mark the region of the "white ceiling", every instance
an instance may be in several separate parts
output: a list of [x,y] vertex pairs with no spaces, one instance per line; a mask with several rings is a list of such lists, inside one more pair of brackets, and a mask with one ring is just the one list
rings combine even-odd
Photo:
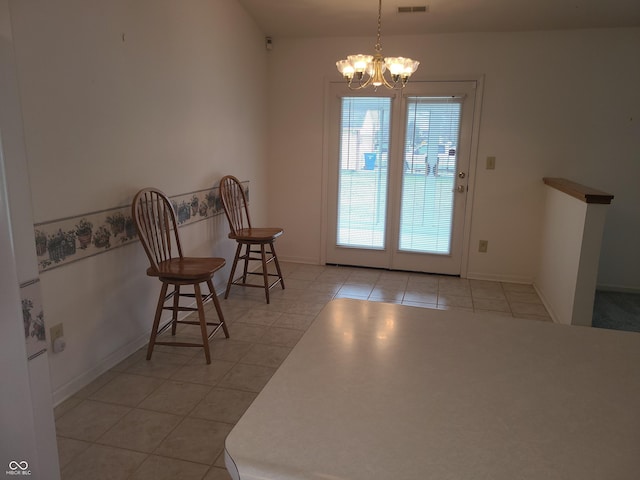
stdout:
[[[382,35],[458,32],[483,32],[622,27],[640,26],[640,0],[534,0],[529,2],[522,0],[382,0]],[[266,34],[273,37],[319,37],[375,35],[377,27],[378,0],[239,0]],[[428,13],[397,13],[398,6],[421,6],[428,5]]]

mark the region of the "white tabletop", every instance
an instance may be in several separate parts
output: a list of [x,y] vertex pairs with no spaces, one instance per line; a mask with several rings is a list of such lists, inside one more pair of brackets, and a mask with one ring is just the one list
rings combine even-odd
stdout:
[[364,301],[341,299],[327,305],[226,439],[226,462],[233,477],[241,480],[298,479],[339,480],[480,479],[503,480],[599,480],[640,478],[640,334],[571,326],[460,311],[443,311]]

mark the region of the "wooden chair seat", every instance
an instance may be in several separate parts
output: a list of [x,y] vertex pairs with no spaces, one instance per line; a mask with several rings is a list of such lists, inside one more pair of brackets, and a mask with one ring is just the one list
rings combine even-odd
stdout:
[[247,228],[245,229],[241,229],[234,233],[229,233],[229,238],[241,241],[252,242],[257,243],[261,242],[268,243],[275,241],[276,238],[283,234],[283,229],[279,228]]
[[214,273],[225,265],[225,260],[220,258],[183,257],[185,258],[174,258],[159,263],[157,268],[151,267],[147,268],[147,275],[169,280],[198,281],[203,282],[212,277]]
[[[163,345],[183,347],[203,347],[207,364],[211,363],[209,341],[221,328],[228,339],[229,334],[213,283],[214,273],[225,266],[224,258],[210,257],[185,257],[182,252],[175,212],[169,198],[159,190],[152,188],[146,188],[139,191],[134,198],[132,206],[132,216],[141,242],[151,265],[146,272],[148,276],[157,277],[162,283],[146,357],[150,361],[155,345]],[[175,336],[178,323],[200,326],[201,343],[159,339],[160,335],[171,326],[171,337]],[[215,307],[218,318],[218,322],[206,322],[204,304],[211,300]],[[181,312],[197,312],[197,321],[179,317]],[[171,311],[171,319],[161,326],[160,321],[164,310]],[[188,298],[192,302],[186,306],[180,304],[180,298]],[[200,287],[203,283],[207,285],[209,293],[205,295]],[[193,293],[182,291],[184,286],[193,288]],[[169,306],[164,306],[168,300],[173,300]],[[196,307],[192,306],[195,299]],[[209,333],[208,327],[213,327]],[[173,291],[168,293],[171,286]]]
[[[224,298],[228,298],[232,285],[251,287],[264,288],[265,292],[266,302],[270,303],[270,290],[279,283],[284,290],[285,285],[274,245],[277,238],[284,233],[282,228],[268,227],[253,228],[251,223],[246,195],[239,180],[235,176],[227,175],[220,180],[220,194],[223,206],[230,228],[229,238],[237,241],[237,247]],[[234,280],[236,268],[239,261],[243,261],[243,274]],[[262,276],[262,284],[250,283],[247,278],[252,275]],[[260,268],[256,271],[248,269],[251,261],[260,262]],[[268,267],[272,262],[275,266],[275,272],[269,272]]]

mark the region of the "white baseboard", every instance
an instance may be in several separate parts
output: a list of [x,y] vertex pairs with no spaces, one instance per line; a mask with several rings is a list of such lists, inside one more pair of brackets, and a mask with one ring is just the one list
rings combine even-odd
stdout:
[[[100,364],[78,376],[65,384],[59,387],[52,392],[54,407],[58,405],[75,394],[83,388],[114,367],[144,346],[148,344],[151,330],[151,324],[148,331],[147,331],[110,354],[101,361]],[[226,283],[223,285],[214,285],[218,297],[222,301],[226,287]],[[186,311],[182,317],[185,318],[190,314]],[[190,306],[195,306],[195,301]],[[153,321],[153,315],[149,319]]]
[[557,314],[554,311],[550,304],[541,291],[535,283],[533,283],[533,287],[548,313],[554,323],[561,323],[558,318]]
[[494,281],[506,283],[513,283],[533,285],[533,279],[528,277],[518,276],[513,276],[498,274],[491,274],[475,272],[467,272],[466,279]]
[[318,258],[302,257],[286,256],[282,256],[278,254],[278,258],[280,262],[298,263],[303,264],[316,265],[320,265]]
[[612,292],[627,293],[636,294],[640,294],[640,287],[631,287],[618,285],[614,285],[598,284],[596,286],[596,290]]
[[58,405],[75,394],[79,391],[144,346],[149,340],[150,329],[149,332],[145,333],[109,355],[97,366],[85,372],[58,388],[54,390],[52,394],[54,407]]

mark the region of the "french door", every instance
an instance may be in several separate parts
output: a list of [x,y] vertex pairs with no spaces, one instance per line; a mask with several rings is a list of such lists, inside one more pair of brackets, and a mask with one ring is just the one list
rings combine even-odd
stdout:
[[471,158],[476,86],[476,81],[459,82],[411,82],[403,91],[354,92],[342,85],[332,85],[330,89],[328,182],[327,194],[328,206],[326,262],[332,263],[459,275],[461,270],[469,171]]

